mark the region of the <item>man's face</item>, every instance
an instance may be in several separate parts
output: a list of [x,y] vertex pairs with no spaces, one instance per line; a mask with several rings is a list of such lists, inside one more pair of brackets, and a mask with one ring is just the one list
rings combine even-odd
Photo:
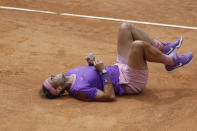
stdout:
[[64,86],[66,79],[64,75],[65,74],[58,74],[54,75],[50,75],[52,76],[50,77],[52,84],[53,82],[53,86],[57,91],[58,93],[64,90]]

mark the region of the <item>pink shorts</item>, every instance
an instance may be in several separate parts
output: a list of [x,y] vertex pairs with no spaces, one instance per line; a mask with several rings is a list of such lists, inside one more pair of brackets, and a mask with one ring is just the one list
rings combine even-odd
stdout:
[[137,70],[132,68],[128,66],[128,61],[124,58],[122,56],[118,55],[117,58],[117,63],[114,65],[117,65],[119,68],[120,75],[119,78],[119,82],[125,89],[125,94],[136,94],[142,92],[143,88],[145,88],[148,78],[148,69],[144,70]]

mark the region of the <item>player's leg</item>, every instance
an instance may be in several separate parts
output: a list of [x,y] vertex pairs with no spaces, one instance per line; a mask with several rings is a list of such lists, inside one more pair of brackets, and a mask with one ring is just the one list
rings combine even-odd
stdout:
[[181,66],[184,66],[188,64],[192,61],[193,55],[192,53],[187,53],[182,55],[178,55],[170,56],[164,54],[160,51],[149,44],[143,41],[136,41],[132,42],[129,55],[128,64],[130,67],[139,70],[143,70],[147,68],[146,60],[147,61],[152,62],[161,63],[165,64],[167,71],[172,71],[176,69]]
[[119,55],[125,58],[126,59],[128,59],[128,57],[130,49],[130,44],[133,40],[133,39],[130,28],[129,27],[127,23],[122,23],[119,30],[118,37],[117,47],[118,55]]
[[181,37],[176,41],[172,43],[160,42],[154,39],[149,35],[141,29],[138,27],[132,24],[128,23],[123,23],[120,28],[119,32],[118,41],[118,54],[122,56],[127,59],[128,59],[129,49],[130,44],[132,41],[139,40],[144,41],[150,44],[161,51],[163,51],[164,54],[171,55],[175,54],[178,49],[181,45],[182,39],[182,37]]
[[[147,65],[146,61],[161,63],[165,62],[164,61],[164,59],[165,55],[160,51],[152,46],[146,42],[142,41],[135,41],[131,43],[130,51],[128,60],[128,64],[131,68],[139,70],[143,70],[147,69]],[[174,63],[170,63],[171,62],[173,62],[172,59],[170,59],[171,61],[168,63],[170,65]],[[169,58],[171,58],[170,56]]]
[[[118,43],[118,53],[122,56],[128,55],[130,44],[132,41],[139,40],[144,41],[148,43],[151,43],[154,39],[149,35],[141,29],[134,25],[129,23],[124,23],[122,24],[121,25],[121,26],[119,30]],[[121,55],[122,54],[124,55]]]
[[146,41],[144,42],[150,43],[154,40],[153,37],[152,37],[147,33],[145,31],[138,27],[133,24],[128,23],[124,23],[128,26],[127,27],[130,31],[134,41],[137,40]]
[[[149,61],[156,62],[161,62],[164,60],[164,56],[163,55],[160,51],[149,44],[147,42],[136,40],[129,44],[131,45],[130,48],[127,67],[119,69],[126,69],[120,72],[122,72],[126,74],[124,75],[126,79],[128,84],[127,84],[124,86],[126,95],[127,94],[137,94],[141,92],[145,87],[147,82],[148,76],[147,63],[147,59],[149,59]],[[126,68],[129,66],[131,68]]]
[[[118,43],[118,54],[124,57],[124,58],[128,58],[129,50],[130,50],[129,46],[130,48],[130,44],[132,41],[139,40],[144,41],[148,43],[152,43],[154,41],[154,46],[158,48],[160,47],[164,47],[160,44],[157,44],[152,37],[145,32],[141,29],[136,26],[132,25],[134,24],[127,23],[123,23],[122,25],[121,23],[121,26],[119,30]],[[162,46],[159,46],[160,45]]]
[[179,37],[177,41],[169,43],[170,42],[161,42],[155,39],[143,30],[140,28],[134,25],[129,23],[125,23],[127,27],[131,32],[131,33],[133,40],[133,41],[138,40],[144,41],[150,44],[161,51],[165,54],[169,55],[172,52],[167,52],[171,49],[169,48],[179,48],[181,46],[182,38],[183,37]]

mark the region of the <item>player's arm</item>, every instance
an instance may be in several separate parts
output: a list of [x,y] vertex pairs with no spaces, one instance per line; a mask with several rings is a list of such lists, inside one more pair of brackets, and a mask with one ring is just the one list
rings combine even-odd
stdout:
[[104,87],[104,91],[100,90],[98,90],[95,100],[98,101],[114,101],[116,97],[115,96],[114,89],[112,84],[106,84]]
[[113,86],[109,76],[107,73],[108,72],[101,72],[105,69],[105,67],[103,63],[101,62],[103,61],[96,60],[95,62],[94,60],[94,65],[96,70],[103,73],[101,73],[102,82],[103,81],[104,88],[103,92],[102,90],[98,90],[95,100],[98,101],[111,101],[115,100],[115,94]]

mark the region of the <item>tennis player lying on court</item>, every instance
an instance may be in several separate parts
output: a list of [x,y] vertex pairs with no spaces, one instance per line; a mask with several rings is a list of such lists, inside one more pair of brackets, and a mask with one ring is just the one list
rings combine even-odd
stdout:
[[81,100],[92,101],[111,101],[115,100],[116,95],[133,94],[137,94],[141,92],[145,88],[148,78],[148,74],[147,61],[152,62],[161,63],[165,65],[165,69],[169,72],[173,72],[180,67],[188,65],[192,61],[193,55],[191,52],[185,54],[179,55],[175,54],[181,45],[182,41],[181,37],[176,41],[171,43],[165,42],[160,42],[154,39],[142,30],[134,25],[127,23],[123,23],[120,28],[119,33],[117,45],[117,49],[118,53],[117,58],[117,64],[110,66],[104,66],[103,62],[99,60],[95,60],[94,55],[88,55],[87,59],[89,66],[81,67],[73,69],[67,71],[65,75],[61,74],[53,75],[45,80],[42,87],[42,93],[48,98],[57,98],[63,95],[66,90],[71,96],[72,96]]

